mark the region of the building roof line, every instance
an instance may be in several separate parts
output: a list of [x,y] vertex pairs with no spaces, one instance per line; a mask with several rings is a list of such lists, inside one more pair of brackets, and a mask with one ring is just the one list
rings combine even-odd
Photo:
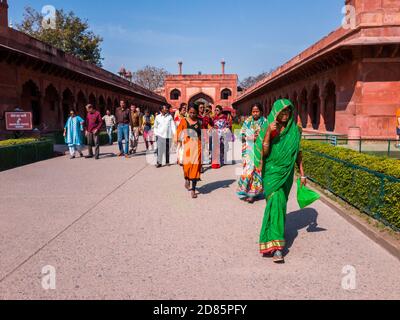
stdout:
[[[5,38],[8,40],[7,34],[15,32],[19,36],[26,37],[39,44],[46,46],[51,50],[48,54],[53,53],[54,58],[62,58],[57,56],[54,51],[59,52],[71,59],[71,62],[77,61],[75,62],[82,64],[82,67],[87,67],[90,71],[97,72],[101,75],[102,72],[105,78],[100,77],[93,74],[86,73],[77,69],[71,69],[54,61],[47,61],[41,57],[32,53],[23,51],[15,47],[7,45],[0,39],[0,46],[6,49],[32,58],[47,63],[52,64],[70,71],[71,72],[76,73],[95,80],[129,92],[138,96],[155,101],[165,103],[165,98],[147,89],[126,80],[113,73],[87,61],[82,60],[75,56],[55,47],[17,30],[8,28],[0,27],[0,35],[5,32]],[[33,49],[40,50],[40,48],[33,47]],[[107,75],[111,77],[110,79],[106,79]],[[115,78],[115,81],[109,81],[113,78]]]

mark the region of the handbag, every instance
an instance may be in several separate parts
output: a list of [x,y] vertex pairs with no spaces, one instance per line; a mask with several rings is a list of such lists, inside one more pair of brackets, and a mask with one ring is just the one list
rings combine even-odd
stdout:
[[315,202],[316,201],[320,199],[320,195],[312,190],[306,187],[301,185],[301,179],[298,179],[297,184],[297,200],[299,205],[301,209],[303,209],[309,206]]

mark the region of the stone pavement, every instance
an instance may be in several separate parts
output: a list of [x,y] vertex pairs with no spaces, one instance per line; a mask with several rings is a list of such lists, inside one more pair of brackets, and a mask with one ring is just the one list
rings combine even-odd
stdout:
[[[289,204],[287,231],[289,248],[286,265],[277,265],[258,254],[258,238],[263,216],[264,201],[250,205],[240,202],[235,195],[236,181],[236,166],[227,166],[220,170],[206,172],[200,185],[201,194],[197,200],[192,200],[184,188],[181,167],[175,166],[158,169],[147,164],[145,155],[138,155],[130,159],[112,158],[111,153],[117,151],[115,146],[101,149],[110,153],[99,161],[61,157],[0,173],[0,299],[400,299],[400,262],[320,201],[309,208],[299,212],[293,192]],[[42,268],[49,265],[56,268],[56,289],[45,291],[42,286]],[[346,290],[342,288],[343,270],[347,266],[354,266],[356,273],[356,290]]]

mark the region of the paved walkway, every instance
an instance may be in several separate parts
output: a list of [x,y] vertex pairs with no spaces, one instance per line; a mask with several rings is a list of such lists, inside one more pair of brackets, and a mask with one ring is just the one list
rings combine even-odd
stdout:
[[[368,238],[320,201],[307,210],[299,211],[293,196],[290,201],[287,227],[289,250],[286,265],[274,265],[271,260],[260,257],[258,253],[258,239],[264,208],[263,201],[250,206],[241,202],[235,196],[235,166],[229,166],[217,171],[207,171],[200,186],[203,195],[193,201],[183,186],[181,169],[176,166],[158,169],[147,164],[145,156],[139,155],[131,159],[104,158],[99,161],[80,159],[72,161],[63,157],[0,173],[0,299],[262,299],[400,299],[400,262]],[[42,268],[48,265],[56,267],[56,290],[45,291],[42,287]],[[349,291],[342,289],[343,268],[348,265],[354,266],[356,271],[356,289]],[[102,152],[114,152],[116,147],[106,147]]]

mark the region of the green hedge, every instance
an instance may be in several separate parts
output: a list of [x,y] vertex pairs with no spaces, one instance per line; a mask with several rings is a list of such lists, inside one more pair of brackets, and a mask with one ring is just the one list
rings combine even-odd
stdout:
[[[109,139],[107,133],[105,132],[101,132],[100,135],[100,145],[107,145],[109,143]],[[114,131],[113,134],[113,141],[116,142],[118,138],[117,134],[118,133]]]
[[321,143],[302,140],[302,147],[304,158],[304,166],[306,174],[317,183],[365,213],[381,221],[395,229],[400,231],[400,163],[398,160],[363,154],[347,149],[339,147],[335,147]]
[[27,142],[13,145],[7,146],[0,146],[0,171],[8,170],[13,168],[52,158],[54,154],[53,149],[53,141],[46,139],[48,140],[35,140],[31,142]]
[[21,144],[25,144],[37,141],[37,139],[33,138],[26,138],[22,139],[9,139],[0,141],[0,147],[12,146]]

